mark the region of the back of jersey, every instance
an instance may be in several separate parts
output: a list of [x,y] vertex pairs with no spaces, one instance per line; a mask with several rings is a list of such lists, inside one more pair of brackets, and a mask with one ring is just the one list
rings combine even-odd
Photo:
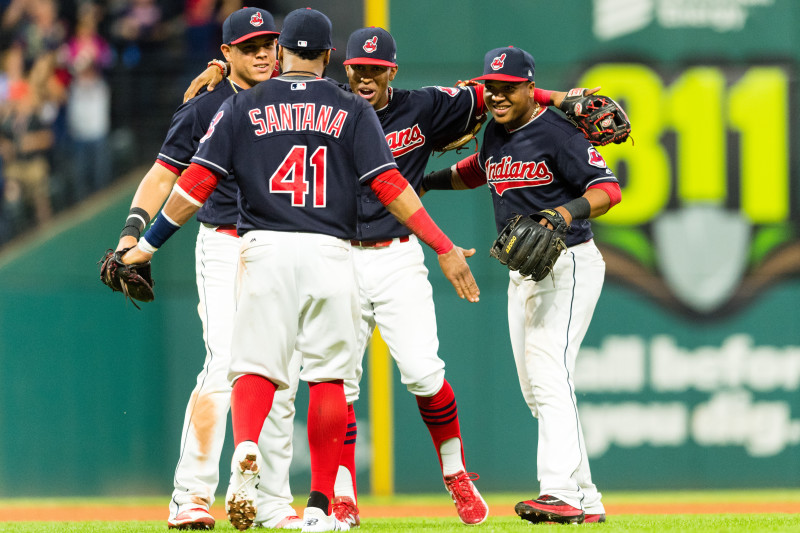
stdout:
[[342,91],[328,82],[320,79],[279,77],[262,83],[227,100],[219,109],[193,161],[217,172],[234,174],[240,190],[239,234],[254,229],[319,233],[347,239],[355,237],[358,185],[396,166],[374,111],[363,98]]

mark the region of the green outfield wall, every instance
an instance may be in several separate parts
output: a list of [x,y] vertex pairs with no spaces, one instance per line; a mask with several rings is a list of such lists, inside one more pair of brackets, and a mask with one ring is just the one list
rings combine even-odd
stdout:
[[[398,41],[398,88],[445,85],[481,74],[483,53],[508,44],[528,49],[535,56],[537,85],[548,89],[600,85],[630,113],[634,142],[599,149],[621,179],[623,202],[594,225],[607,265],[606,283],[578,361],[575,382],[593,475],[601,490],[706,488],[797,487],[800,483],[800,188],[797,125],[800,3],[793,0],[609,0],[460,2],[456,10],[451,3],[411,0],[390,3],[390,29]],[[185,404],[204,356],[194,277],[193,249],[197,223],[190,223],[158,253],[154,266],[157,300],[138,310],[98,282],[97,260],[115,241],[139,177],[134,177],[41,234],[0,251],[0,496],[169,493]],[[536,423],[522,400],[508,339],[506,312],[507,270],[487,255],[495,233],[488,191],[432,192],[423,199],[430,212],[457,244],[479,250],[471,264],[482,291],[478,305],[459,300],[428,252],[443,359],[457,397],[469,470],[480,473],[482,490],[536,490]],[[436,456],[413,399],[395,373],[391,384],[394,421],[394,488],[399,492],[442,491]],[[305,391],[300,391],[292,485],[299,496],[307,492],[309,467],[305,439]],[[360,490],[370,490],[370,421],[364,399],[355,406],[359,424],[358,464]],[[451,164],[460,156],[449,154],[431,159],[430,170]],[[221,462],[226,471],[230,443]]]

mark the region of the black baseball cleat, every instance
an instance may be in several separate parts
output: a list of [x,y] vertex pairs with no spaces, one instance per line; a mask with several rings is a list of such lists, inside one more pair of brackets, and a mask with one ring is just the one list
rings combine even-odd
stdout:
[[584,511],[567,504],[561,500],[549,495],[543,495],[536,499],[519,502],[515,507],[515,511],[522,519],[530,521],[534,523],[551,522],[569,524],[580,524],[584,522],[585,516]]

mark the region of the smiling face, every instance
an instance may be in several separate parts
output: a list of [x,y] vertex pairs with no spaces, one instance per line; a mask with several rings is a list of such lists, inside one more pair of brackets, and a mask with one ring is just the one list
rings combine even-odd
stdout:
[[221,49],[226,59],[230,62],[231,70],[230,78],[243,88],[249,88],[271,77],[276,61],[276,35],[260,35],[234,45],[222,45]]
[[349,83],[352,91],[365,99],[377,110],[387,105],[389,97],[388,87],[390,82],[395,78],[397,71],[397,67],[390,67],[374,65],[358,64],[346,66]]
[[522,82],[515,82],[492,80],[488,80],[485,85],[484,100],[495,121],[504,125],[509,130],[519,128],[530,120],[537,106],[534,99],[534,83],[526,81]]

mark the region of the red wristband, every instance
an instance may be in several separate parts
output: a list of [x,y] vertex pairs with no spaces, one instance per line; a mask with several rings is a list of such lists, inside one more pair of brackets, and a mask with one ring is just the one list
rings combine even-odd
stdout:
[[450,239],[446,236],[430,217],[424,207],[420,207],[417,211],[412,214],[404,223],[417,237],[428,245],[439,255],[445,254],[453,249],[454,245]]

